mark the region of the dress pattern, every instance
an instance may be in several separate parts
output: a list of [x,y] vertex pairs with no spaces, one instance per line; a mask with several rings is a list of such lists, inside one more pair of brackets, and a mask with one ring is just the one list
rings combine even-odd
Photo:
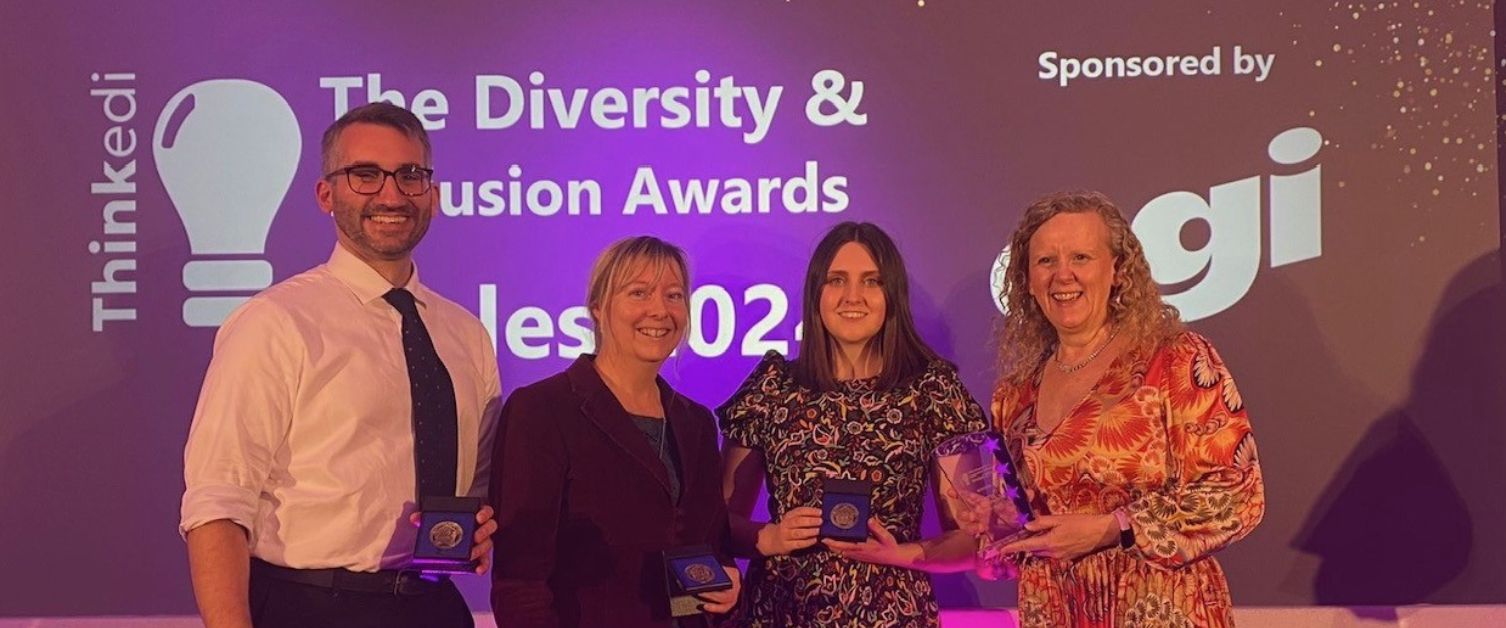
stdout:
[[1127,350],[1116,359],[1086,397],[1049,434],[1038,426],[1034,411],[1041,373],[1025,386],[1002,385],[996,392],[992,409],[996,424],[1024,471],[1034,511],[1047,514],[1105,514],[1124,507],[1129,514],[1137,545],[1129,549],[1109,548],[1072,561],[1020,556],[1019,608],[1023,626],[1232,626],[1232,603],[1224,573],[1212,554],[1247,535],[1261,520],[1266,502],[1250,424],[1241,398],[1223,362],[1206,338],[1184,331],[1156,351]]
[[[843,382],[841,389],[819,393],[796,383],[787,362],[777,352],[770,352],[718,413],[725,439],[764,454],[770,518],[776,521],[791,508],[819,505],[821,478],[867,480],[874,483],[872,512],[900,543],[918,541],[933,447],[952,435],[987,429],[981,408],[958,379],[953,366],[935,360],[924,373],[890,390],[874,390],[875,378]],[[841,557],[819,545],[790,555],[753,559],[740,603],[729,625],[766,627],[807,626],[936,626],[938,609],[927,574],[915,570],[870,564]]]

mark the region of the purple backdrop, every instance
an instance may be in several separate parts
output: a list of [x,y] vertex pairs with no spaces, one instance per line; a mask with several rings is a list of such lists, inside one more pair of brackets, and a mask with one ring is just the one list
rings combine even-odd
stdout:
[[[1167,293],[1220,348],[1249,402],[1267,473],[1270,511],[1262,528],[1223,556],[1239,604],[1506,602],[1506,499],[1495,486],[1503,470],[1503,339],[1491,4],[1285,2],[1078,8],[935,2],[551,3],[271,3],[234,11],[180,0],[126,8],[73,2],[11,3],[0,9],[0,40],[8,42],[0,162],[12,219],[4,234],[8,289],[0,382],[0,562],[10,573],[0,615],[188,613],[193,608],[177,521],[182,445],[218,318],[238,298],[326,259],[333,228],[312,202],[319,134],[345,104],[394,95],[429,118],[445,209],[418,253],[425,282],[481,315],[496,335],[505,390],[559,371],[588,335],[580,306],[594,253],[624,235],[653,232],[691,252],[699,328],[665,373],[677,387],[709,406],[722,402],[766,348],[794,346],[802,268],[818,235],[840,220],[876,221],[897,238],[911,269],[915,310],[927,340],[958,364],[974,394],[986,402],[992,383],[993,265],[1024,204],[1045,191],[1100,188],[1133,215]],[[944,606],[1011,604],[1012,585],[939,577]],[[482,578],[465,583],[474,608],[485,608]],[[684,198],[717,185],[704,206]]]

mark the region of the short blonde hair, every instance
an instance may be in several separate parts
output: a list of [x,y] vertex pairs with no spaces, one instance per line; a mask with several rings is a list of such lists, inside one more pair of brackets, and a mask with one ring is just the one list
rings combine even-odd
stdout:
[[607,247],[597,258],[590,274],[586,304],[592,318],[594,340],[599,352],[602,326],[596,315],[597,310],[604,308],[612,295],[643,266],[660,267],[669,266],[678,270],[687,290],[690,284],[687,257],[681,248],[653,236],[642,235],[622,239]]

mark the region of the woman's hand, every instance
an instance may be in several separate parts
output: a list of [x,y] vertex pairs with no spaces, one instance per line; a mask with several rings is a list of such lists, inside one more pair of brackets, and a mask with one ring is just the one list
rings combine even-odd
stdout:
[[960,494],[955,488],[947,488],[944,493],[948,500],[948,504],[951,508],[951,514],[959,529],[974,537],[980,537],[987,534],[989,518],[993,507],[987,498],[973,493]]
[[986,537],[981,536],[976,539],[978,544],[975,556],[974,572],[983,580],[994,581],[1005,579],[1019,579],[1019,566],[1012,555],[1002,553],[998,549],[1008,544],[992,541]]
[[798,507],[785,512],[780,521],[767,523],[757,533],[756,550],[764,556],[785,555],[814,545],[817,541],[822,519],[822,510],[814,507]]
[[1119,536],[1118,522],[1113,515],[1066,514],[1062,515],[1043,515],[1025,525],[1025,530],[1037,533],[1027,538],[1003,545],[995,550],[1002,554],[1012,554],[1022,552],[1045,558],[1073,560],[1101,549],[1115,545]]
[[740,591],[740,571],[734,566],[723,566],[732,583],[732,588],[699,594],[695,596],[702,601],[701,610],[709,613],[722,614],[729,613],[736,604]]
[[868,522],[870,537],[862,542],[847,542],[830,539],[825,539],[821,542],[834,552],[844,557],[870,563],[906,567],[913,566],[918,556],[918,547],[913,544],[901,544],[880,522],[876,517],[871,517]]

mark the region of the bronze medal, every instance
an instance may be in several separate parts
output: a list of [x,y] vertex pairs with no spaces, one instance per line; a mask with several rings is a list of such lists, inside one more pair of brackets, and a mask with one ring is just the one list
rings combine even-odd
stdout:
[[684,574],[689,580],[698,584],[704,584],[712,581],[716,577],[711,567],[700,563],[695,563],[688,566],[684,569]]
[[459,523],[452,521],[443,521],[430,528],[429,539],[433,546],[440,550],[448,550],[457,547],[461,542],[464,532],[463,528]]
[[854,504],[844,502],[839,504],[832,508],[830,517],[833,524],[839,528],[846,530],[854,528],[858,524],[859,510]]

